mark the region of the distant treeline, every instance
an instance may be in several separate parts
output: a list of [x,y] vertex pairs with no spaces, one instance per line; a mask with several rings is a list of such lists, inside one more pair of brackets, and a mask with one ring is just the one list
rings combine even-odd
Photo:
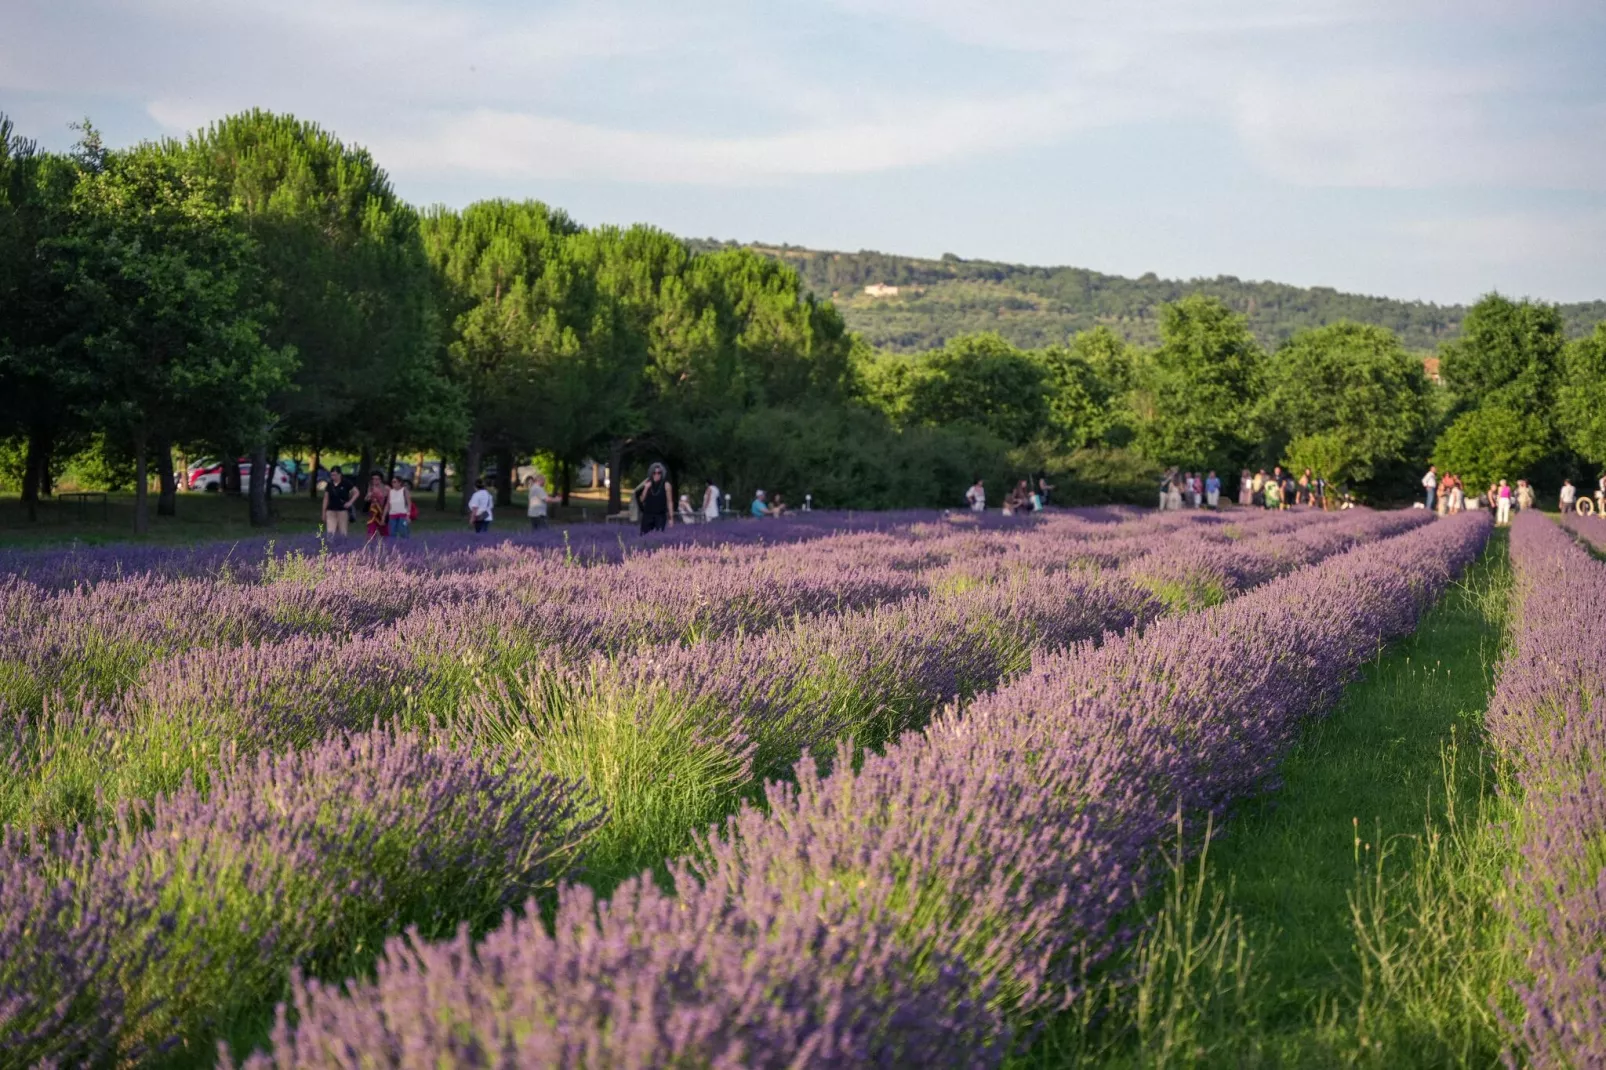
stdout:
[[[71,154],[44,153],[0,116],[0,485],[15,486],[33,511],[68,467],[136,491],[136,531],[149,527],[151,484],[158,516],[178,510],[175,454],[250,460],[221,466],[226,491],[246,497],[253,523],[271,524],[269,461],[287,452],[360,457],[361,470],[423,451],[469,477],[493,472],[505,504],[514,465],[532,460],[552,471],[561,491],[584,458],[606,458],[621,477],[663,460],[684,491],[711,480],[740,497],[758,487],[834,509],[956,505],[977,476],[993,487],[1043,472],[1060,485],[1059,501],[1149,500],[1161,468],[1309,467],[1378,501],[1410,495],[1430,458],[1469,481],[1532,476],[1544,487],[1606,461],[1606,322],[1576,339],[1580,310],[1490,295],[1465,311],[1218,280],[1188,294],[1186,285],[948,261],[826,259],[802,252],[708,247],[647,227],[587,227],[541,202],[482,201],[458,210],[407,205],[371,154],[295,117],[256,111],[225,118],[186,138],[111,149],[87,126]],[[924,296],[872,305],[907,312],[948,292],[971,304],[965,332],[890,343],[849,325],[867,310],[844,290],[846,280],[927,286]],[[1027,279],[1094,310],[1079,328],[1025,336],[1005,328],[1030,321],[1047,297],[1011,288]],[[1443,383],[1429,380],[1417,343],[1435,341]]]
[[[1152,273],[1133,279],[1072,267],[1041,267],[959,258],[949,253],[936,260],[865,251],[851,253],[815,250],[786,245],[753,244],[744,246],[792,266],[816,294],[835,300],[848,326],[876,347],[909,353],[938,348],[957,336],[992,331],[1016,345],[1031,348],[1063,343],[1072,333],[1107,325],[1125,340],[1145,346],[1158,343],[1161,307],[1191,295],[1209,296],[1246,317],[1252,332],[1264,347],[1275,348],[1301,330],[1343,321],[1373,324],[1391,329],[1408,349],[1425,352],[1459,336],[1467,307],[1348,294],[1326,287],[1303,288],[1271,282],[1246,281],[1231,276],[1186,280],[1161,279]],[[1606,318],[1606,300],[1559,305],[1568,337],[1581,337]],[[902,292],[894,296],[868,297],[862,290],[872,284],[898,286]],[[689,244],[700,251],[736,247],[739,243],[701,240]]]

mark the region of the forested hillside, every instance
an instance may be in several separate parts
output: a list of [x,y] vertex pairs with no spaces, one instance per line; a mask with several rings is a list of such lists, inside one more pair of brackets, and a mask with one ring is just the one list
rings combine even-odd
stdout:
[[[850,327],[878,347],[900,351],[920,351],[940,347],[955,336],[993,330],[1018,346],[1033,347],[1063,343],[1069,335],[1098,325],[1108,326],[1129,341],[1147,346],[1157,343],[1160,306],[1196,293],[1214,297],[1248,318],[1252,331],[1265,346],[1277,346],[1301,329],[1347,320],[1389,327],[1411,350],[1428,351],[1458,336],[1466,307],[1347,294],[1325,287],[1306,288],[1220,276],[1210,279],[1170,280],[1147,274],[1135,280],[1074,267],[1040,267],[958,258],[949,253],[937,261],[868,251],[848,253],[754,244],[747,247],[793,266],[817,295],[833,299]],[[1581,336],[1606,318],[1605,300],[1560,306],[1570,338]],[[877,284],[899,287],[897,295],[868,296],[863,288]],[[727,248],[738,243],[706,240],[690,243],[697,249]]]

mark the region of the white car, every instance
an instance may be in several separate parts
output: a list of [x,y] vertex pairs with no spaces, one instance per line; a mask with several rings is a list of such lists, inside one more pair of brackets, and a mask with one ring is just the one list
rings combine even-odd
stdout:
[[[222,490],[222,465],[218,462],[200,462],[191,468],[188,478],[188,486],[191,491],[217,492]],[[276,464],[271,467],[272,473],[268,488],[269,494],[288,494],[293,492],[293,485],[289,475],[282,466]],[[249,459],[238,461],[242,489],[248,488],[252,465]]]

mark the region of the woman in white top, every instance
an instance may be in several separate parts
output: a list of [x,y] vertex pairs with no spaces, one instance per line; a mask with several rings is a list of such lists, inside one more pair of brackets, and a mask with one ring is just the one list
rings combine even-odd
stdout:
[[720,495],[719,488],[711,482],[706,485],[702,503],[702,513],[705,520],[714,521],[719,520],[720,510]]
[[549,496],[547,492],[545,474],[538,472],[526,478],[527,498],[527,514],[532,532],[546,528]]
[[684,523],[690,523],[694,522],[696,515],[693,510],[688,494],[681,494],[678,499],[677,508],[677,513],[680,520]]
[[387,526],[389,535],[402,539],[410,539],[410,525],[412,504],[409,491],[400,475],[393,475],[391,480],[387,498]]

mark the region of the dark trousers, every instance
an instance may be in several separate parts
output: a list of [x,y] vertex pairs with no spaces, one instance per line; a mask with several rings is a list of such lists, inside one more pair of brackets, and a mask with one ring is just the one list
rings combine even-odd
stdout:
[[667,527],[668,513],[650,513],[642,512],[640,516],[640,533],[644,535],[653,531],[664,531]]

